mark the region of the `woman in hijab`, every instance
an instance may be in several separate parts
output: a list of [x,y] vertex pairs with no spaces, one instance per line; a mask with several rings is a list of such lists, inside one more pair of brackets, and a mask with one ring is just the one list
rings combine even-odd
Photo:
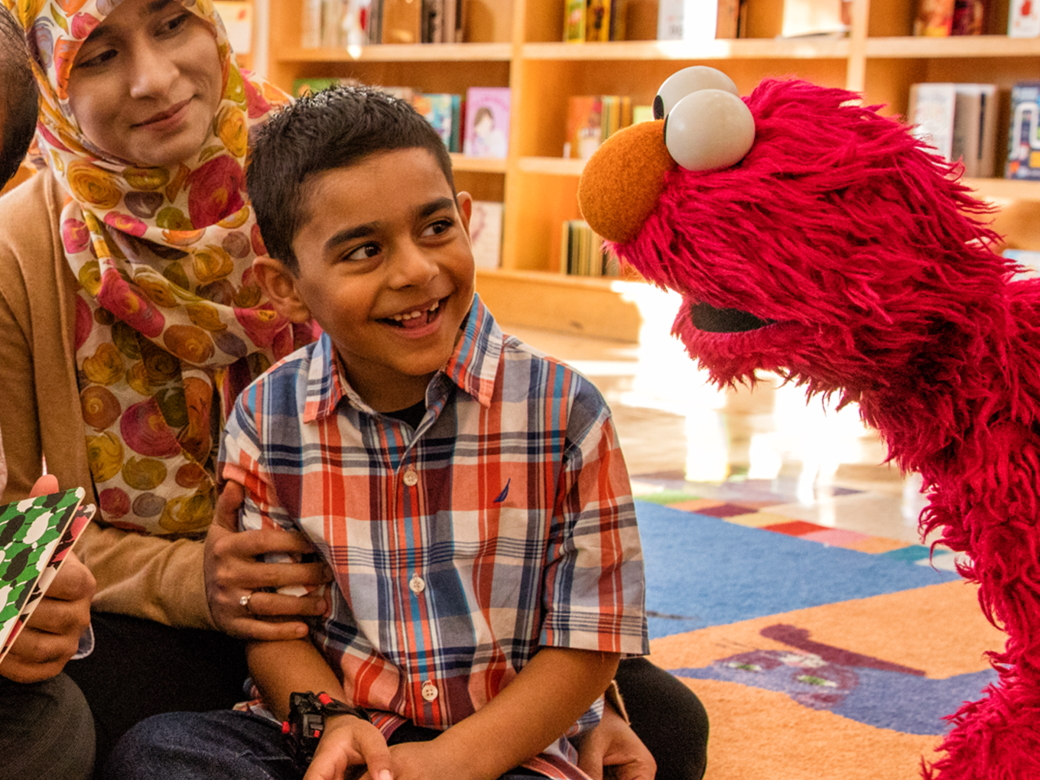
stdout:
[[[203,577],[204,535],[214,515],[216,488],[213,458],[224,416],[240,390],[266,367],[313,336],[273,314],[250,273],[254,257],[264,252],[244,187],[247,134],[287,97],[269,84],[239,70],[211,0],[3,0],[25,29],[41,103],[36,141],[42,172],[4,198],[0,212],[0,420],[9,473],[4,502],[27,496],[44,463],[63,488],[86,486],[99,504],[99,514],[75,548],[98,580],[94,606],[95,652],[66,668],[92,704],[102,747],[143,716],[172,708],[201,709],[226,706],[240,698],[246,673],[239,644],[216,630],[207,603]],[[289,580],[315,579],[312,565],[289,570]]]

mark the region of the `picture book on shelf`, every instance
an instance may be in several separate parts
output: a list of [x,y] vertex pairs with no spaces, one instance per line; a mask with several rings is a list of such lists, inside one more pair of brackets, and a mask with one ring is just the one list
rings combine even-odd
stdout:
[[740,6],[739,0],[660,0],[658,7],[657,26],[657,39],[664,40],[703,41],[738,37]]
[[954,0],[918,0],[917,11],[914,23],[913,32],[914,36],[943,37],[951,35],[954,11]]
[[914,136],[926,143],[946,159],[950,159],[952,152],[953,124],[956,102],[956,89],[953,83],[920,83],[911,85],[907,121],[911,125]]
[[1011,0],[1009,8],[1009,16],[1007,33],[1008,37],[1032,38],[1040,37],[1040,5],[1037,0]]
[[459,152],[461,147],[461,140],[462,100],[460,95],[448,93],[415,93],[412,98],[412,104],[419,113],[433,126],[444,142],[450,152]]
[[624,40],[626,32],[627,0],[564,0],[564,29],[563,40],[567,42],[600,42]]
[[479,268],[495,269],[500,266],[504,208],[502,202],[476,201],[472,203],[473,208],[470,220],[470,238],[475,265]]
[[1005,177],[1009,179],[1040,179],[1040,82],[1024,82],[1013,85],[1011,92],[1011,106]]
[[575,159],[588,159],[601,144],[616,131],[632,124],[632,108],[630,96],[606,95],[570,96],[568,106],[567,133],[563,156]]
[[27,499],[0,507],[0,660],[4,657],[49,587],[74,543],[95,512],[94,505],[80,506],[86,494],[82,487],[70,490]]
[[466,94],[466,117],[463,151],[466,156],[503,159],[507,157],[510,120],[510,87],[470,87]]

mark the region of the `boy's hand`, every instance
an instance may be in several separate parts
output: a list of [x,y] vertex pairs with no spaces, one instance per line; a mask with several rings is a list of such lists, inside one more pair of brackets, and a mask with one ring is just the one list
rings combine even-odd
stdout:
[[351,715],[327,716],[325,728],[312,761],[303,780],[351,780],[362,775],[379,780],[396,780],[391,771],[391,753],[380,731],[371,723]]
[[[307,625],[299,621],[272,621],[263,618],[291,618],[322,615],[326,607],[324,598],[316,592],[300,597],[260,591],[264,588],[278,588],[290,585],[318,586],[331,582],[331,574],[323,563],[270,563],[258,561],[256,557],[271,553],[306,554],[314,551],[307,539],[298,532],[275,530],[238,531],[238,514],[244,498],[244,489],[236,483],[229,482],[220,494],[205,543],[204,566],[207,598],[212,618],[220,629],[232,636],[252,640],[283,640],[296,639],[307,635]],[[241,599],[253,593],[244,607]]]
[[575,741],[579,756],[578,767],[595,780],[601,780],[605,777],[621,780],[653,780],[656,773],[656,763],[649,751],[628,724],[611,706],[606,704],[601,722],[593,729],[584,733]]

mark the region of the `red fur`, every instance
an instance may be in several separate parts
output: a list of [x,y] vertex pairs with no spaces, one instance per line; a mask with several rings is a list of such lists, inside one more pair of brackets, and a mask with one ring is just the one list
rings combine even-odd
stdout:
[[[988,211],[959,181],[959,169],[928,152],[899,124],[858,103],[856,94],[796,81],[768,80],[745,99],[756,121],[756,141],[746,159],[728,170],[700,173],[677,170],[668,174],[663,195],[636,237],[613,250],[651,282],[679,291],[685,299],[673,330],[717,384],[754,383],[757,369],[778,372],[813,393],[838,394],[843,403],[858,402],[863,419],[883,436],[891,458],[905,471],[920,471],[931,502],[921,515],[922,531],[940,530],[944,544],[970,557],[961,574],[979,583],[981,608],[1008,636],[1004,652],[991,654],[1001,679],[981,701],[965,705],[955,716],[940,759],[924,769],[925,776],[945,779],[1040,778],[1040,544],[1038,490],[1040,480],[1040,282],[1010,280],[1015,268],[990,249],[996,237],[983,223]],[[776,323],[757,330],[727,334],[701,332],[691,323],[689,307],[700,302],[745,311]]]

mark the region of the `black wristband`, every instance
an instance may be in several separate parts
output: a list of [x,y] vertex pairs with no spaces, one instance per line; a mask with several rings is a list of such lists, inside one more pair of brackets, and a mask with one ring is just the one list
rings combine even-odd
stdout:
[[283,724],[283,732],[288,752],[302,771],[307,770],[325,728],[327,716],[338,715],[351,715],[370,722],[368,714],[362,709],[334,699],[325,692],[295,692],[290,695],[289,717]]

